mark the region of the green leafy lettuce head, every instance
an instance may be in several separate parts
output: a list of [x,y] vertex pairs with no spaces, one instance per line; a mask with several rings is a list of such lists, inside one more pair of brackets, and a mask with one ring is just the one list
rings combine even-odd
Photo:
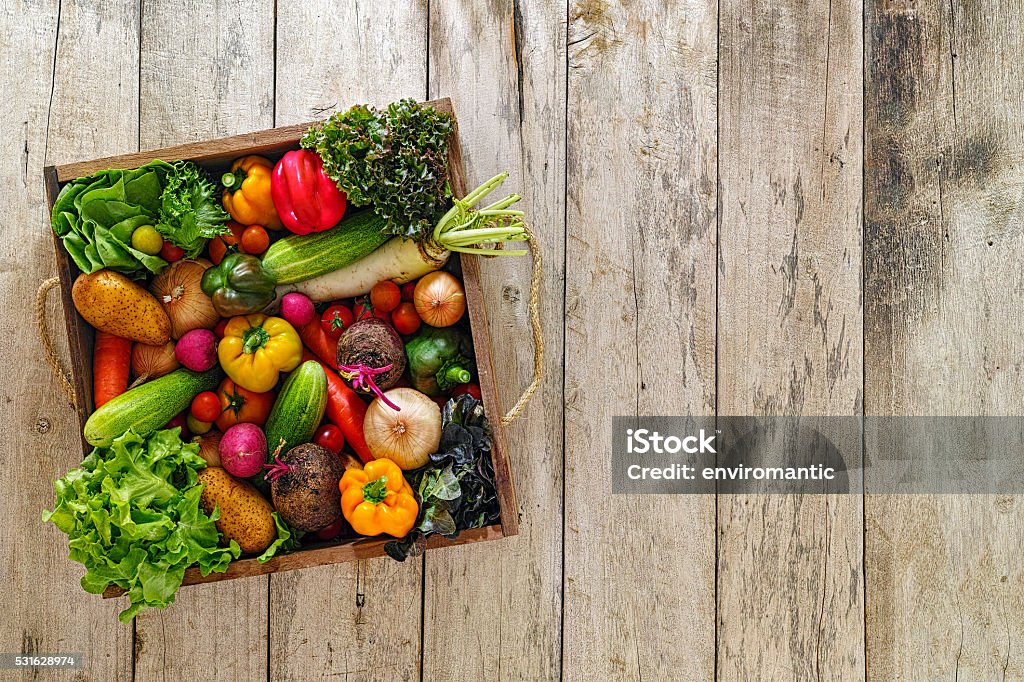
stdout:
[[429,238],[435,224],[447,208],[451,194],[448,182],[448,159],[449,139],[454,127],[451,116],[409,98],[390,104],[384,112],[362,104],[332,115],[327,121],[313,126],[301,140],[302,147],[315,150],[323,160],[325,171],[346,194],[349,201],[356,206],[372,205],[374,211],[385,220],[388,233],[423,240]]

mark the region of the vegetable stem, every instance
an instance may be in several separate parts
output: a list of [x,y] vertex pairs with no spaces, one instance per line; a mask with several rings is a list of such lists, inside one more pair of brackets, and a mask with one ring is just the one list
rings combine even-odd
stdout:
[[520,195],[512,194],[480,209],[472,208],[505,180],[508,174],[502,173],[493,177],[472,191],[463,199],[454,201],[452,207],[436,224],[433,234],[433,241],[447,250],[468,253],[477,253],[491,255],[525,255],[527,250],[500,250],[473,248],[474,245],[510,241],[528,241],[522,210],[509,210],[510,206],[521,200]]

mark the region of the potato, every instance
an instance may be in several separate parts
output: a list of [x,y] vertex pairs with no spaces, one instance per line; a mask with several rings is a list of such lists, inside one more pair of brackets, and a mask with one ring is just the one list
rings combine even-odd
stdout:
[[220,508],[220,518],[214,523],[227,541],[235,540],[246,554],[262,553],[276,539],[276,528],[272,515],[273,507],[250,482],[233,477],[221,467],[207,467],[199,472],[199,481],[205,484],[201,497],[201,503],[206,513],[211,515],[215,507]]
[[84,319],[96,329],[117,336],[150,345],[164,345],[171,339],[171,324],[167,313],[159,301],[141,285],[116,272],[109,270],[100,270],[91,274],[82,274],[76,280],[72,289],[72,297],[75,307]]

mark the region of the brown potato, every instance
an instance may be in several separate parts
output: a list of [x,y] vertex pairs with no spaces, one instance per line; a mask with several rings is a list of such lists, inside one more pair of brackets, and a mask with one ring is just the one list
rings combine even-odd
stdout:
[[235,540],[244,554],[262,553],[276,539],[276,528],[272,515],[273,507],[250,482],[233,477],[221,467],[207,467],[199,472],[198,479],[205,485],[201,495],[201,504],[207,514],[212,514],[215,507],[220,508],[220,518],[214,523],[227,541]]
[[163,345],[170,340],[171,324],[167,313],[157,299],[141,285],[116,272],[108,270],[100,270],[91,274],[82,274],[75,281],[72,291],[72,299],[77,310],[88,323],[98,330],[124,338],[150,345]]

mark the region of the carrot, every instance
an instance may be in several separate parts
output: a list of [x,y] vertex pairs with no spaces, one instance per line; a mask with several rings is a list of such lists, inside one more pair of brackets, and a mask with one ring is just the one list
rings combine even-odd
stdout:
[[307,350],[303,355],[303,361],[316,360],[324,367],[328,384],[327,389],[328,395],[326,413],[328,420],[341,428],[346,442],[356,453],[364,463],[375,460],[366,443],[362,428],[367,406],[357,393],[347,386],[335,369],[315,357]]
[[323,363],[333,369],[337,370],[337,340],[329,337],[323,329],[319,317],[315,317],[312,321],[300,328],[299,333],[305,347]]
[[128,386],[132,344],[130,340],[97,330],[96,335],[93,360],[94,388],[94,402],[96,409],[126,391]]

